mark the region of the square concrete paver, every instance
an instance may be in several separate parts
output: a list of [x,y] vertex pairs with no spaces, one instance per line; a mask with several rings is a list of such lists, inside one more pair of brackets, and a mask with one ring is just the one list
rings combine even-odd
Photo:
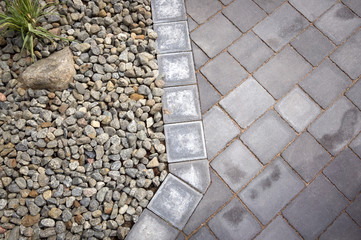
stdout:
[[290,0],[289,2],[299,11],[307,18],[312,22],[317,19],[317,18],[331,7],[336,1],[337,0]]
[[207,150],[208,159],[212,159],[220,150],[226,146],[226,144],[239,134],[240,130],[236,126],[231,120],[219,107],[215,106],[210,111],[205,114],[203,119]]
[[186,20],[186,12],[184,2],[184,0],[170,0],[166,1],[160,0],[154,0],[151,2],[152,6],[152,14],[153,20],[155,23],[160,22],[166,22],[177,21]]
[[357,14],[361,17],[361,2],[358,0],[343,0],[341,1],[345,4]]
[[287,223],[282,217],[278,216],[261,232],[261,234],[256,237],[255,240],[276,240],[274,239],[281,240],[299,240],[301,239],[297,234]]
[[183,229],[183,228],[188,220],[201,199],[203,194],[201,194],[171,174],[169,174],[156,193],[150,202],[148,208],[155,213],[172,224],[179,229]]
[[337,156],[333,162],[323,171],[326,176],[336,185],[339,190],[341,190],[347,198],[351,200],[355,198],[357,194],[361,191],[361,161],[350,149],[346,148],[341,154]]
[[277,99],[281,98],[284,94],[288,91],[309,72],[313,69],[309,63],[308,63],[294,50],[288,46],[268,62],[259,69],[253,76],[269,91],[271,95]]
[[284,2],[287,0],[254,0],[255,4],[256,3],[268,13],[270,13],[278,7]]
[[347,37],[361,25],[361,19],[342,4],[339,3],[334,6],[317,21],[315,23],[316,27],[318,28],[336,44],[338,45],[342,43]]
[[305,128],[321,113],[321,108],[306,94],[298,87],[297,87],[277,103],[276,109],[280,114],[297,132],[301,132]]
[[216,239],[210,232],[207,227],[203,226],[205,227],[203,227],[195,234],[190,237],[189,240],[216,240]]
[[185,0],[186,5],[187,9],[187,13],[199,24],[201,24],[204,22],[213,15],[215,14],[222,9],[222,6],[219,1],[215,0]]
[[359,110],[348,100],[344,97],[342,97],[308,128],[309,132],[332,154],[335,155],[343,148],[344,148],[349,141],[360,132],[361,128],[361,114]]
[[262,169],[262,165],[249,151],[239,140],[236,140],[224,151],[211,162],[212,167],[222,178],[234,192],[237,192],[250,180]]
[[361,109],[361,82],[359,79],[346,94],[347,97],[360,109]]
[[239,195],[241,199],[246,205],[257,217],[264,225],[268,223],[295,195],[301,191],[304,185],[300,178],[292,171],[281,158],[277,158],[246,187]]
[[343,196],[323,175],[319,175],[295,200],[283,211],[283,214],[289,222],[290,224],[294,226],[304,239],[314,239],[322,233],[326,228],[346,206],[348,202]]
[[231,3],[228,7],[223,10],[223,14],[239,28],[242,32],[246,32],[251,28],[258,22],[265,17],[266,17],[266,13],[258,6],[251,0],[235,0],[235,1]]
[[282,153],[282,157],[298,172],[304,180],[308,182],[313,179],[314,176],[331,160],[331,156],[322,147],[308,132],[304,132]]
[[284,4],[271,15],[254,27],[253,31],[269,45],[273,50],[278,51],[292,39],[301,31],[308,26],[309,22],[292,7],[288,4]]
[[250,31],[241,38],[234,44],[228,49],[229,53],[237,59],[249,72],[253,72],[269,58],[273,55],[273,51],[264,43],[252,32]]
[[219,13],[207,22],[191,33],[191,37],[194,42],[203,50],[204,50],[207,55],[212,58],[238,38],[240,37],[242,33],[225,17],[220,13]]
[[359,134],[351,143],[349,146],[361,159],[361,134]]
[[208,224],[210,228],[219,239],[236,240],[244,240],[251,239],[255,234],[261,230],[261,228],[259,224],[254,218],[244,207],[239,200],[235,198],[213,218],[209,222]]
[[361,226],[361,194],[359,194],[359,195],[355,200],[346,210],[349,215]]
[[270,110],[263,116],[252,125],[246,132],[241,135],[241,139],[256,155],[260,159],[263,164],[267,163],[277,154],[290,142],[296,137],[296,133],[272,110]]
[[350,79],[333,63],[327,59],[317,68],[306,77],[299,85],[324,109],[328,107],[330,103],[334,101],[351,83]]
[[201,71],[205,76],[222,94],[222,95],[226,95],[230,90],[238,84],[245,78],[248,76],[247,72],[240,65],[231,55],[225,52],[219,55],[201,69]]
[[353,240],[360,240],[361,238],[361,231],[360,227],[355,224],[349,216],[345,213],[342,213],[336,220],[327,230],[326,232],[321,235],[320,240],[338,240],[342,239]]
[[292,42],[292,46],[303,56],[314,66],[318,65],[336,46],[330,41],[318,30],[312,26],[306,30]]
[[269,108],[273,105],[275,101],[269,93],[256,81],[251,77],[244,82],[222,100],[220,102],[221,105],[242,128],[246,128],[255,120],[260,116]]
[[158,35],[156,42],[158,53],[166,53],[184,51],[190,51],[191,47],[188,32],[188,26],[186,20],[181,22],[164,23],[154,24],[154,29]]
[[221,96],[211,85],[200,73],[197,73],[198,84],[200,96],[201,112],[204,113],[216,103],[217,103]]
[[192,40],[192,51],[194,59],[195,66],[197,70],[206,63],[209,59],[209,57],[195,44]]
[[331,55],[331,59],[343,70],[353,79],[357,79],[361,74],[361,67],[360,69],[361,61],[361,31],[360,29],[357,33],[348,39],[346,43],[340,47]]

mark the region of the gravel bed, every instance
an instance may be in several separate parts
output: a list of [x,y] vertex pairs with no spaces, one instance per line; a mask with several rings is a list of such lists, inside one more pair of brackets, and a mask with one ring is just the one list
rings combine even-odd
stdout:
[[[156,34],[152,29],[150,0],[60,0],[57,10],[60,15],[49,16],[42,21],[42,25],[53,32],[77,40],[70,43],[58,42],[54,45],[47,41],[36,43],[35,53],[38,59],[45,58],[69,44],[74,56],[76,73],[75,80],[67,90],[51,92],[44,90],[26,90],[18,86],[17,79],[31,62],[30,57],[20,56],[21,39],[10,33],[0,40],[0,239],[85,239],[124,239],[127,234],[142,212],[167,174],[167,168],[164,141],[161,98],[164,93],[164,82],[158,75],[155,45]],[[0,5],[4,10],[4,1]]]

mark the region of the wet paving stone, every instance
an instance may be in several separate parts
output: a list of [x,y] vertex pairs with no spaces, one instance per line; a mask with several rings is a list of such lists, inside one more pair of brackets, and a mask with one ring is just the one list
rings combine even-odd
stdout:
[[359,195],[355,200],[346,210],[349,215],[360,225],[361,225],[361,195]]
[[185,3],[187,7],[187,12],[198,24],[202,24],[204,22],[213,15],[215,14],[222,9],[222,6],[219,1],[215,0],[185,0]]
[[177,21],[186,20],[186,12],[184,2],[184,0],[176,0],[166,1],[158,0],[154,0],[150,3],[152,3],[152,14],[153,20],[155,23],[160,22],[166,22]]
[[277,8],[283,3],[287,0],[284,0],[254,0],[255,4],[256,3],[268,13],[270,13],[274,11]]
[[287,223],[282,217],[278,216],[261,232],[261,234],[256,237],[255,240],[276,240],[274,239],[281,240],[299,240],[301,239],[297,234]]
[[201,112],[203,113],[210,109],[213,105],[217,103],[221,97],[221,96],[211,85],[200,73],[197,73],[197,77],[199,90],[200,96]]
[[327,230],[326,232],[321,235],[320,240],[336,240],[340,239],[355,240],[359,240],[361,235],[361,231],[360,227],[355,224],[349,216],[345,213],[342,213],[336,220]]
[[189,240],[216,240],[216,239],[210,232],[207,227],[202,227],[198,232],[190,237]]
[[188,26],[186,20],[181,22],[164,23],[154,24],[154,30],[158,33],[158,37],[156,43],[157,49],[159,53],[167,53],[185,51],[190,51],[191,47],[189,38],[188,33]]
[[290,0],[289,2],[299,11],[307,18],[312,22],[315,20],[332,6],[336,1],[337,0]]
[[361,81],[359,80],[360,81],[356,82],[346,94],[347,97],[360,109],[361,109]]

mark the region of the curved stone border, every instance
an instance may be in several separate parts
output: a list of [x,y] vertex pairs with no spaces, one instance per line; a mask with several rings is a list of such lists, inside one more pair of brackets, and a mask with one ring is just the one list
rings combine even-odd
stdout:
[[147,208],[141,215],[138,221],[131,230],[126,239],[131,240],[173,240],[177,238],[191,216],[210,184],[210,174],[204,137],[197,83],[195,75],[193,58],[189,36],[184,0],[152,0],[152,8],[154,24],[154,29],[159,34],[156,42],[158,53],[158,61],[160,74],[164,74],[165,88],[165,94],[162,100],[165,126],[164,127],[169,170],[170,172],[150,202]]

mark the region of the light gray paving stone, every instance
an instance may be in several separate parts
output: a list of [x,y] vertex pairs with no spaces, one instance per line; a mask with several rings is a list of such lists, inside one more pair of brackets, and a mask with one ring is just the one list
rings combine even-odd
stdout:
[[239,196],[246,205],[257,217],[264,225],[268,223],[293,197],[301,191],[304,186],[303,182],[298,177],[286,164],[281,158],[277,158],[262,172],[243,190],[239,194]]
[[162,100],[163,108],[163,117],[165,123],[184,122],[189,121],[200,120],[201,118],[198,90],[196,85],[191,85],[189,86],[173,87],[169,88],[165,88],[165,93]]
[[292,7],[288,4],[284,4],[271,15],[254,27],[253,31],[269,45],[273,50],[278,51],[292,39],[301,31],[308,26],[309,22]]
[[221,96],[211,85],[200,73],[197,73],[198,84],[200,96],[201,112],[204,113],[216,103],[217,103]]
[[232,197],[232,193],[228,188],[217,176],[212,170],[211,172],[211,184],[209,188],[202,199],[194,212],[192,216],[183,230],[186,235],[190,234],[195,230],[206,220],[218,209],[228,201]]
[[188,26],[189,28],[189,32],[193,31],[194,29],[198,27],[198,25],[191,17],[187,17]]
[[296,133],[272,110],[270,110],[263,116],[258,120],[245,132],[241,135],[241,139],[251,150],[260,160],[263,164],[267,163],[277,154],[290,142],[296,137]]
[[211,162],[212,167],[222,178],[234,192],[237,192],[250,180],[262,169],[262,165],[251,153],[239,140],[236,140],[224,151]]
[[152,2],[151,0],[152,8],[152,15],[154,23],[163,22],[168,22],[186,20],[186,11],[184,3],[184,0],[166,0],[168,1],[160,0],[153,0]]
[[361,32],[359,29],[359,31],[348,39],[346,43],[341,46],[331,55],[331,59],[343,70],[353,79],[357,79],[361,74],[361,68],[359,67],[361,64]]
[[321,107],[325,109],[352,83],[348,77],[333,63],[328,59],[327,59],[317,68],[306,77],[300,84],[300,85]]
[[201,199],[203,194],[201,194],[171,174],[169,174],[156,193],[150,202],[148,208],[159,216],[168,221],[173,225],[179,229],[183,229],[188,220]]
[[224,52],[219,55],[202,68],[201,71],[204,75],[217,89],[221,94],[225,95],[234,87],[238,84],[245,78],[248,76],[247,72],[243,69],[239,63],[228,53]]
[[206,63],[209,59],[209,57],[195,44],[192,40],[192,51],[193,53],[195,66],[197,70]]
[[344,97],[342,97],[308,128],[309,132],[332,154],[335,155],[343,148],[344,148],[349,141],[360,132],[361,128],[361,114],[359,110],[348,100]]
[[220,102],[221,105],[242,128],[246,128],[255,120],[265,112],[269,108],[273,105],[275,101],[272,97],[257,81],[250,77],[238,87],[223,99]]
[[350,147],[361,159],[361,134],[360,134],[351,142]]
[[305,181],[310,182],[317,173],[331,160],[331,156],[327,152],[308,132],[304,132],[282,153],[282,157],[298,172]]
[[342,0],[342,2],[348,6],[353,11],[361,17],[361,2],[358,0]]
[[234,41],[241,36],[242,33],[225,17],[220,13],[219,13],[210,20],[191,33],[191,38],[208,56],[212,58],[216,56],[220,52],[228,46]]
[[346,94],[347,97],[360,109],[361,109],[361,82],[359,79]]
[[346,197],[351,200],[355,198],[357,194],[361,191],[361,175],[360,177],[361,169],[361,161],[350,149],[346,148],[341,154],[337,156],[331,164],[323,171],[326,176],[335,184],[337,188],[343,192]]
[[312,26],[306,30],[292,42],[292,46],[304,57],[314,66],[317,66],[336,46],[330,41],[318,30]]
[[210,228],[213,232],[219,239],[236,240],[242,240],[251,239],[255,234],[261,230],[261,227],[251,214],[248,212],[237,198],[235,198],[225,207],[210,220],[208,224]]
[[195,84],[196,82],[194,66],[192,54],[191,52],[182,52],[184,53],[160,54],[158,56],[159,72],[164,75],[165,86],[175,86],[191,84]]
[[349,215],[361,226],[361,194],[359,194],[357,198],[354,201],[346,210]]
[[266,16],[265,12],[251,0],[235,0],[226,8],[222,11],[224,15],[236,25],[242,32],[246,32]]
[[274,239],[281,240],[297,240],[301,239],[296,233],[286,222],[282,217],[278,216],[261,232],[261,234],[256,237],[255,240],[276,240]]
[[228,52],[238,60],[249,72],[253,72],[260,66],[269,58],[273,55],[273,51],[264,43],[252,32],[250,31],[243,36],[235,43],[229,47]]
[[187,13],[199,24],[201,24],[207,20],[209,18],[215,14],[220,10],[222,9],[222,6],[219,1],[215,0],[185,0],[186,5],[187,9]]
[[336,220],[327,230],[326,232],[321,235],[320,240],[337,240],[341,239],[354,240],[360,240],[361,238],[361,231],[360,227],[355,224],[352,220],[346,213],[342,213]]
[[290,224],[295,227],[304,239],[316,239],[336,217],[340,212],[348,203],[346,199],[338,191],[323,175],[319,175],[304,191],[299,194],[295,200],[291,202],[283,212],[283,214]]
[[190,51],[191,47],[188,32],[188,26],[186,20],[181,22],[164,23],[154,24],[154,29],[158,35],[156,42],[158,53],[165,53],[185,51]]
[[298,87],[296,87],[282,99],[276,104],[276,109],[280,114],[297,132],[301,132],[305,128],[321,113],[321,108],[306,94]]
[[277,99],[281,98],[284,94],[288,91],[308,73],[312,70],[312,66],[308,63],[294,50],[288,46],[268,62],[259,69],[253,76],[269,91],[271,95]]
[[168,161],[169,163],[178,162],[189,160],[194,160],[203,159],[207,158],[205,147],[205,143],[204,138],[202,124],[201,122],[189,122],[191,123],[168,124],[164,126],[164,130],[166,139],[166,145]]
[[206,228],[205,226],[201,228],[198,232],[191,236],[192,237],[188,239],[190,240],[216,240],[216,239],[210,232],[207,227]]
[[169,225],[163,220],[147,209],[144,209],[138,221],[132,228],[130,232],[125,239],[130,240],[145,240],[143,239],[152,240],[157,240],[161,239],[168,240],[174,240],[177,236],[179,231],[173,227]]
[[255,4],[256,3],[268,13],[270,13],[274,11],[277,8],[283,3],[287,0],[254,0]]
[[342,4],[338,3],[322,16],[319,20],[315,22],[316,27],[318,28],[336,44],[338,45],[342,43],[347,37],[361,25],[361,19]]
[[240,130],[236,126],[220,108],[215,105],[210,111],[205,114],[203,119],[206,144],[208,159],[212,159],[216,154],[218,152],[226,146],[226,144],[239,134]]
[[185,162],[169,164],[169,172],[173,174],[192,186],[196,189],[203,193],[205,193],[210,183],[210,171],[208,163],[208,160],[201,160],[197,161]]
[[336,1],[337,0],[290,0],[289,2],[299,11],[307,18],[312,22],[317,19],[317,18],[331,7]]

